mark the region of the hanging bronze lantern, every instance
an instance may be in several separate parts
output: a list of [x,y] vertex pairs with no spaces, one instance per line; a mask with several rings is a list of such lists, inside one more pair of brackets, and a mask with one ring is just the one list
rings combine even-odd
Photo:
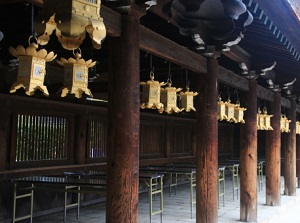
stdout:
[[143,86],[141,102],[140,108],[145,109],[145,108],[152,109],[158,109],[159,113],[161,113],[165,110],[163,110],[164,105],[160,102],[161,86],[163,86],[167,83],[155,81],[154,78],[154,73],[152,70],[150,73],[150,80],[149,80],[146,82],[140,82],[140,86],[141,84]]
[[161,102],[163,103],[164,107],[164,111],[169,114],[172,114],[173,112],[177,113],[182,111],[183,109],[184,108],[180,109],[177,106],[177,92],[181,91],[183,89],[170,86],[172,85],[171,81],[168,81],[168,87],[164,88],[161,89]]
[[271,115],[267,114],[267,109],[265,106],[263,109],[264,125],[267,131],[268,130],[273,130],[272,126],[271,125],[271,117],[273,117],[273,115]]
[[257,120],[257,129],[260,130],[266,130],[265,122],[264,120],[264,116],[261,111],[259,107],[258,109]]
[[74,58],[69,58],[68,60],[64,58],[61,58],[57,63],[64,67],[64,86],[61,91],[61,97],[66,97],[67,94],[74,94],[76,98],[81,98],[83,92],[87,95],[92,96],[91,92],[88,88],[88,68],[95,66],[96,62],[91,60],[86,61],[82,58],[81,57],[81,53],[79,48],[79,53],[74,53]]
[[9,46],[9,52],[14,56],[18,58],[19,62],[17,81],[13,83],[10,89],[10,93],[15,93],[18,89],[23,88],[28,96],[32,96],[37,89],[42,91],[44,95],[49,96],[49,94],[46,86],[44,86],[44,80],[46,73],[46,62],[49,62],[55,59],[56,55],[52,52],[49,53],[44,49],[37,50],[39,46],[35,43],[30,43],[31,36],[28,40],[29,45],[26,49],[20,45],[15,48]]
[[300,134],[300,122],[298,121],[296,121],[296,134]]
[[286,132],[286,133],[290,132],[289,125],[289,124],[291,121],[290,119],[289,121],[285,115],[281,115],[280,125],[281,131],[282,133]]
[[234,113],[235,123],[243,123],[243,124],[245,123],[244,118],[244,111],[248,109],[241,107],[240,108],[240,103],[241,102],[237,101],[234,108]]
[[231,101],[228,97],[228,99],[225,103],[225,109],[226,109],[225,113],[227,117],[227,121],[230,122],[236,122],[236,120],[234,116],[235,110],[234,112],[235,105],[231,103]]
[[100,15],[100,10],[101,0],[43,0],[43,9],[34,20],[34,27],[38,37],[39,43],[43,45],[47,44],[53,31],[55,30],[58,40],[66,50],[73,50],[79,48],[79,47],[85,38],[87,32],[92,40],[93,47],[100,50],[101,44],[106,36],[106,29],[104,25],[103,20]]
[[194,97],[198,95],[198,93],[196,92],[191,92],[189,91],[189,87],[187,87],[187,91],[185,92],[180,92],[181,97],[182,101],[182,108],[181,106],[182,111],[185,110],[186,112],[190,112],[191,110],[196,111],[196,109],[194,107]]
[[273,128],[271,126],[271,122],[270,118],[274,116],[272,115],[268,115],[267,112],[267,108],[265,107],[264,106],[263,111],[262,113],[259,107],[258,109],[257,120],[257,126],[258,130],[273,130]]
[[227,120],[228,118],[226,114],[226,103],[222,101],[222,99],[220,95],[218,98],[218,120],[223,121],[223,120]]

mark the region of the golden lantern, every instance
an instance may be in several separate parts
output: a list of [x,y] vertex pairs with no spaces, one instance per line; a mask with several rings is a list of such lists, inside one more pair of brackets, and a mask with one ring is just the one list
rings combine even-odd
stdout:
[[280,125],[281,131],[282,133],[286,132],[286,133],[290,132],[289,125],[289,124],[291,121],[290,119],[289,121],[285,115],[281,115]]
[[258,109],[257,120],[257,129],[260,130],[266,130],[264,118],[264,116],[261,111],[259,107]]
[[226,103],[222,101],[221,97],[219,95],[218,100],[218,120],[223,121],[223,120],[227,120],[228,118],[226,114]]
[[289,127],[291,120],[287,119],[285,121],[285,129],[287,133],[290,132],[290,128]]
[[265,107],[264,106],[263,111],[262,113],[259,107],[258,109],[257,120],[257,129],[260,130],[273,130],[273,128],[271,126],[271,120],[270,120],[273,115],[268,115],[267,112],[267,108]]
[[64,67],[64,86],[61,91],[61,97],[66,97],[67,93],[74,94],[76,98],[81,98],[83,92],[87,95],[92,96],[91,92],[88,88],[88,68],[95,66],[96,62],[91,60],[86,61],[82,58],[81,57],[81,52],[79,53],[74,53],[75,58],[69,58],[68,60],[64,58],[61,58],[57,63]]
[[168,81],[168,87],[165,88],[161,88],[161,102],[163,103],[164,107],[164,111],[169,114],[172,114],[173,112],[177,113],[182,111],[183,109],[184,108],[179,109],[177,106],[177,92],[181,91],[182,89],[182,88],[171,87],[171,81]]
[[225,113],[227,117],[226,121],[227,120],[229,122],[235,122],[238,120],[236,120],[234,115],[235,113],[234,108],[235,110],[235,104],[232,104],[230,99],[228,97],[228,99],[225,103]]
[[13,83],[10,89],[10,93],[14,93],[17,89],[23,88],[28,96],[32,96],[37,89],[42,91],[44,95],[49,96],[48,90],[44,84],[44,80],[46,73],[46,62],[50,62],[56,58],[56,55],[52,52],[49,53],[44,49],[37,50],[39,46],[35,43],[30,43],[30,37],[28,41],[29,45],[26,49],[20,45],[15,48],[9,46],[9,52],[14,56],[18,58],[19,62],[17,81]]
[[87,32],[92,40],[93,47],[100,50],[101,44],[106,36],[106,29],[104,25],[103,20],[100,15],[100,10],[101,0],[43,0],[43,9],[34,20],[34,27],[37,34],[39,43],[43,45],[47,44],[53,31],[55,30],[58,40],[65,49],[72,50],[79,48],[79,47],[85,38]]
[[296,134],[300,134],[300,122],[298,121],[296,121]]
[[235,123],[243,123],[243,124],[245,123],[244,118],[244,111],[248,109],[241,107],[240,108],[240,103],[241,102],[237,101],[234,108],[234,113]]
[[160,101],[161,86],[163,86],[167,83],[155,81],[154,78],[154,73],[152,70],[150,73],[150,80],[149,80],[146,82],[140,82],[140,86],[141,84],[143,87],[141,103],[140,108],[145,109],[145,108],[152,109],[158,109],[159,113],[161,113],[164,111],[163,108],[164,106]]
[[191,110],[196,111],[196,109],[194,107],[194,97],[198,95],[198,93],[196,92],[191,92],[189,91],[189,87],[187,87],[187,91],[185,92],[180,92],[181,97],[182,101],[182,108],[181,106],[182,111],[185,110],[186,112],[190,112]]
[[272,126],[271,125],[271,117],[273,117],[273,115],[271,115],[267,114],[267,109],[265,106],[263,109],[264,125],[267,131],[268,130],[273,130]]

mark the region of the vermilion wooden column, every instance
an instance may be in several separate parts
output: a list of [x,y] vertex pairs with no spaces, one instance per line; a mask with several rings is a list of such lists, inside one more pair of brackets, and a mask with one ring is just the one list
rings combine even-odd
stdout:
[[197,162],[196,171],[196,223],[218,223],[218,132],[217,109],[217,102],[218,98],[217,87],[217,71],[218,63],[215,58],[209,58],[207,61],[207,74],[200,78],[200,82],[198,92],[200,92],[197,105],[196,122],[196,158]]
[[273,129],[272,131],[267,131],[266,136],[266,204],[272,206],[280,206],[281,202],[281,175],[280,171],[281,163],[281,132],[280,128],[281,108],[281,94],[278,92],[274,92],[274,101],[272,104],[270,113],[274,115],[271,119],[271,125]]
[[249,90],[247,94],[247,98],[246,105],[247,109],[245,113],[245,124],[241,126],[241,135],[240,166],[240,221],[251,222],[257,221],[257,84],[255,79],[251,79],[253,80],[249,80]]
[[107,164],[107,184],[106,207],[106,223],[138,223],[138,203],[139,181],[139,137],[140,115],[140,97],[139,92],[140,86],[139,61],[139,22],[137,18],[123,15],[121,19],[122,25],[121,24],[122,32],[120,38],[113,38],[109,39],[109,75],[108,120]]
[[289,116],[288,116],[291,121],[290,124],[290,131],[287,135],[287,139],[285,148],[284,153],[285,160],[284,161],[284,193],[285,195],[294,196],[296,195],[296,103],[293,99],[291,102],[291,108],[289,111]]

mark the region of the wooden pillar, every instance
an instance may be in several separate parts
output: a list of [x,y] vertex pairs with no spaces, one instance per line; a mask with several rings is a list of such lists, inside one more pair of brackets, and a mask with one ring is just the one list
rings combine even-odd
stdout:
[[296,169],[297,183],[297,187],[300,188],[300,136],[298,133],[296,136]]
[[274,101],[271,107],[271,113],[273,116],[271,119],[271,125],[274,131],[267,131],[266,136],[266,204],[272,206],[281,206],[281,175],[280,171],[281,165],[281,132],[280,128],[281,108],[281,94],[278,92],[274,92]]
[[138,223],[138,203],[139,181],[139,137],[140,115],[140,93],[139,54],[139,22],[137,18],[130,16],[122,15],[121,22],[122,33],[120,38],[113,38],[109,39],[109,75],[108,120],[107,168],[107,184],[106,207],[106,223]]
[[3,170],[5,170],[8,164],[8,154],[10,142],[10,124],[11,120],[9,111],[8,111],[6,102],[4,101],[0,103],[0,171]]
[[252,222],[257,221],[257,84],[255,79],[251,79],[249,82],[249,90],[247,94],[247,109],[245,113],[245,124],[241,126],[241,140],[240,161],[241,159],[240,168],[240,220],[246,222]]
[[84,115],[78,115],[75,120],[75,162],[77,164],[84,164],[86,160],[86,148],[87,150],[86,139],[87,125],[86,116]]
[[198,104],[196,104],[197,108],[196,119],[196,159],[197,163],[196,170],[196,223],[218,223],[218,132],[217,109],[217,102],[218,98],[217,87],[217,71],[218,63],[215,58],[209,58],[207,61],[207,75],[203,75],[199,78],[200,82],[198,92],[200,92]]
[[292,104],[288,117],[291,120],[290,125],[290,131],[287,135],[287,139],[285,148],[284,153],[285,160],[284,163],[285,168],[284,169],[284,195],[295,196],[296,196],[296,104],[295,100],[292,100],[291,103]]

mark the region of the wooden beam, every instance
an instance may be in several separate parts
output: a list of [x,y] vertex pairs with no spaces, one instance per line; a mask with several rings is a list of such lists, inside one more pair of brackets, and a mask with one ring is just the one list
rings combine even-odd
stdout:
[[167,60],[173,63],[195,72],[198,73],[207,73],[206,64],[206,59],[190,50],[152,31],[141,25],[139,29],[140,35],[140,49]]
[[251,55],[239,46],[237,45],[230,47],[230,51],[222,52],[222,54],[234,61],[238,63],[244,62],[247,66],[247,67],[251,67]]
[[220,66],[218,66],[218,81],[222,83],[242,91],[249,91],[248,80],[236,74],[235,73]]
[[26,3],[28,2],[41,7],[43,4],[43,0],[0,0],[0,4],[8,4],[19,3],[23,2]]

